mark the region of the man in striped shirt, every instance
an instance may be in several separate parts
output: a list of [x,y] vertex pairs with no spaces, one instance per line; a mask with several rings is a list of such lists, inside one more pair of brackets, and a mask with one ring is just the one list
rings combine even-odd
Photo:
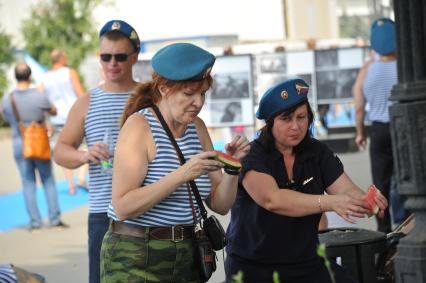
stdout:
[[[386,199],[390,199],[390,206],[392,210],[395,224],[402,223],[405,218],[408,214],[404,210],[402,203],[396,191],[390,194],[391,186],[391,178],[393,174],[393,161],[390,131],[389,107],[391,103],[389,99],[393,86],[397,83],[397,73],[395,49],[395,29],[393,20],[382,18],[374,22],[371,29],[371,47],[378,55],[376,59],[366,63],[361,69],[359,73],[353,89],[353,93],[356,111],[356,129],[357,133],[355,141],[360,149],[366,148],[366,136],[364,124],[365,109],[365,105],[368,101],[369,106],[368,119],[371,123],[370,140],[370,153],[371,167],[373,182],[382,193]],[[377,218],[378,230],[382,232],[389,233],[392,228],[389,210],[386,208],[384,218]]]
[[[113,20],[106,23],[100,31],[100,42],[99,47],[100,61],[105,80],[100,85],[78,99],[72,108],[65,125],[59,137],[55,150],[55,161],[61,166],[73,169],[87,163],[89,164],[89,216],[88,220],[89,272],[89,283],[98,283],[100,270],[100,252],[103,236],[108,229],[109,221],[107,214],[108,206],[111,200],[111,193],[112,175],[101,168],[113,159],[113,153],[119,130],[120,119],[128,98],[137,84],[132,75],[133,65],[137,62],[140,49],[140,40],[135,30],[126,22],[119,20]],[[84,137],[88,146],[88,151],[78,149]],[[110,137],[110,144],[106,145],[103,139],[107,132]]]

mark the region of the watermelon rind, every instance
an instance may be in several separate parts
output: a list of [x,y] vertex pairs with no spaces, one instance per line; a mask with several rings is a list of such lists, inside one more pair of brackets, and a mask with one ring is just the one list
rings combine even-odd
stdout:
[[215,155],[214,159],[223,163],[225,167],[226,168],[230,169],[239,170],[242,166],[240,162],[232,160],[232,159],[236,159],[220,151],[215,151],[216,153],[216,157]]

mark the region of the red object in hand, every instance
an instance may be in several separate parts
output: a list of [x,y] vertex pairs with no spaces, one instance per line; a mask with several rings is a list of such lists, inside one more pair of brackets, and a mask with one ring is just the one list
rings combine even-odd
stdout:
[[239,160],[223,152],[216,150],[215,149],[216,157],[215,155],[214,159],[221,162],[225,165],[226,168],[239,170],[242,166]]
[[379,192],[379,191],[373,184],[369,186],[366,196],[364,197],[364,201],[367,205],[368,206],[370,211],[368,214],[369,217],[373,216],[378,214],[380,210],[376,203],[375,198]]

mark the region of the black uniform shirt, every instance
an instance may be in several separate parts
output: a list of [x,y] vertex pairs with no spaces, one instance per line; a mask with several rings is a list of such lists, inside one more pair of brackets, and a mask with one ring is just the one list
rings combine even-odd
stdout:
[[[293,170],[293,183],[288,179],[282,154],[275,149],[270,152],[266,151],[257,139],[251,143],[251,149],[249,153],[242,161],[243,168],[240,177],[236,200],[231,211],[231,221],[228,228],[227,234],[229,241],[227,248],[228,254],[236,256],[243,260],[253,261],[257,263],[274,264],[299,264],[303,266],[317,263],[316,248],[318,241],[317,233],[319,221],[321,214],[317,214],[301,217],[287,217],[270,212],[260,206],[251,198],[242,185],[242,180],[247,172],[251,170],[271,175],[281,189],[288,188],[309,194],[323,194],[325,189],[329,186],[344,172],[342,163],[339,159],[327,146],[315,139],[308,139],[303,142],[300,149],[296,155]],[[308,182],[303,185],[304,181]]]

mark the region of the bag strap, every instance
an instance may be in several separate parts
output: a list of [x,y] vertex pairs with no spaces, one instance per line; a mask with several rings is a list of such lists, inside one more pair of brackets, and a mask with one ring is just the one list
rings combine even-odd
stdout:
[[[175,149],[180,161],[181,165],[183,165],[186,161],[171,131],[158,108],[155,104],[150,105],[154,111],[167,134],[169,138]],[[202,201],[201,197],[196,184],[193,179],[192,180],[188,182],[196,199],[199,208],[201,213],[202,218],[205,220],[207,219],[207,212]]]
[[190,187],[188,183],[186,183],[187,190],[188,194],[188,197],[190,202],[191,210],[193,218],[194,226],[198,225],[197,224],[197,221],[195,208],[193,202],[192,195]]
[[21,123],[21,119],[18,111],[17,108],[14,98],[13,93],[14,95],[13,91],[10,95],[10,100],[14,114],[16,119],[19,125]]

